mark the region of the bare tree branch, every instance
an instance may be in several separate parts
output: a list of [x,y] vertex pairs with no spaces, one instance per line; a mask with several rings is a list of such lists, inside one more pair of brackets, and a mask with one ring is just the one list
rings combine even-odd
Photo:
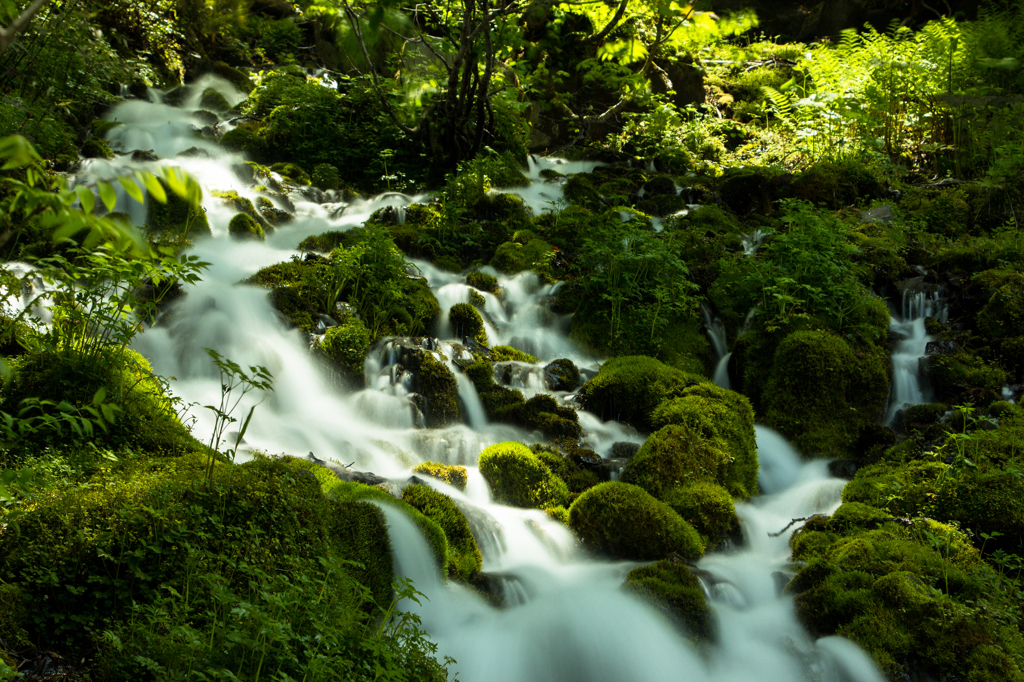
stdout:
[[621,0],[616,12],[608,23],[602,30],[586,39],[586,42],[594,44],[600,44],[618,25],[622,19],[630,1],[628,0]]
[[28,7],[7,27],[0,30],[0,54],[4,53],[14,41],[18,33],[25,29],[38,12],[50,1],[48,0],[34,0],[34,2]]

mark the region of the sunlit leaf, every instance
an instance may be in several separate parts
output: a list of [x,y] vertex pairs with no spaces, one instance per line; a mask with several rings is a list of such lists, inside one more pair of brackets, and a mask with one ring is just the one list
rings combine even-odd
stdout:
[[106,207],[108,211],[113,211],[116,205],[117,199],[117,195],[115,190],[111,184],[100,180],[97,185],[99,191],[100,199]]

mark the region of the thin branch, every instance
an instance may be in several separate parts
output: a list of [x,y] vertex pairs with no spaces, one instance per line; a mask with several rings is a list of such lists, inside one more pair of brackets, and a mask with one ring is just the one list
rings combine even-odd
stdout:
[[616,12],[606,26],[599,32],[587,38],[585,42],[593,44],[600,44],[619,24],[629,4],[629,0],[621,0]]
[[25,29],[38,12],[50,1],[48,0],[36,0],[27,8],[7,27],[0,30],[0,54],[2,54],[10,47],[18,33]]
[[795,518],[781,530],[775,533],[768,533],[768,537],[779,537],[795,524],[801,522],[807,521],[813,518],[820,517],[825,517],[828,515],[822,514],[815,514],[805,517]]

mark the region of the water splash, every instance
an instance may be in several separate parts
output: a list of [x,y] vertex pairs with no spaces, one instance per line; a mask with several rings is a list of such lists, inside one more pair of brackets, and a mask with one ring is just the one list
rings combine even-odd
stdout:
[[948,307],[939,290],[929,291],[912,286],[904,289],[900,314],[892,314],[890,318],[890,331],[899,338],[892,355],[893,372],[890,402],[883,422],[888,426],[894,423],[899,412],[911,406],[929,402],[931,396],[921,364],[926,354],[928,343],[934,339],[926,331],[926,320],[929,316],[945,322],[948,312]]

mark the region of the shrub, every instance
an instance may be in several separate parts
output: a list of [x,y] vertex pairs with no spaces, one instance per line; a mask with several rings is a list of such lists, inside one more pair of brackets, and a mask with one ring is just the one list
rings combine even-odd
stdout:
[[487,448],[479,455],[479,469],[490,487],[495,500],[500,503],[525,508],[545,508],[563,506],[567,503],[569,494],[565,483],[559,478],[527,447],[519,443],[505,442]]
[[621,482],[605,482],[584,492],[569,508],[569,525],[586,547],[616,559],[643,561],[661,559],[673,552],[687,559],[696,559],[703,554],[704,546],[697,532],[670,507],[651,496],[641,488]]

